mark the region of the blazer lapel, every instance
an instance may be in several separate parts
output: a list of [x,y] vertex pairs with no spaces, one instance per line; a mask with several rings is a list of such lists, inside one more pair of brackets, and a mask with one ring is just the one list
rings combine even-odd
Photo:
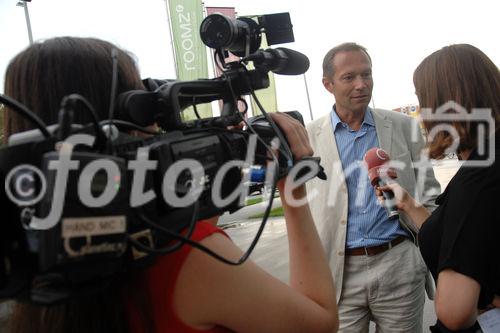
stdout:
[[375,124],[378,139],[380,147],[381,148],[388,152],[389,156],[392,156],[392,121],[385,116],[381,114],[375,109],[371,109]]
[[332,127],[330,115],[324,117],[323,121],[316,127],[315,132],[319,145],[317,145],[318,152],[314,155],[318,155],[322,157],[321,163],[327,176],[340,181],[345,185],[345,181],[335,138]]

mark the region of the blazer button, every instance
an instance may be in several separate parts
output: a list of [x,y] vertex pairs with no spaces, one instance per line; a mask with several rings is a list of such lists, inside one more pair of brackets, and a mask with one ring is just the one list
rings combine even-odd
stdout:
[[340,250],[339,249],[338,254],[339,256],[343,256],[344,255],[344,251]]
[[348,222],[344,219],[343,219],[340,221],[341,225],[346,225],[346,222]]

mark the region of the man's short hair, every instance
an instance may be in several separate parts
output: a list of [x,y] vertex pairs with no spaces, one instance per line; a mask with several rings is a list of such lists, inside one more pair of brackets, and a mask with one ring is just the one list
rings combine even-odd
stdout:
[[363,52],[367,55],[371,64],[371,58],[368,53],[366,48],[358,44],[352,42],[348,42],[336,46],[329,50],[326,54],[323,61],[323,77],[331,77],[334,75],[333,62],[334,57],[339,53],[342,52],[358,51]]

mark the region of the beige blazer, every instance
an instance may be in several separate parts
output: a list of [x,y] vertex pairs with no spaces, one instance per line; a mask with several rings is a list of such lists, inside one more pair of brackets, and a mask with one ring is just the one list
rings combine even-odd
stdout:
[[[321,157],[321,163],[329,180],[325,181],[315,178],[307,183],[307,188],[311,211],[330,264],[335,282],[338,302],[340,298],[344,267],[348,205],[347,188],[331,122],[331,115],[329,114],[310,123],[306,126],[315,155]],[[436,179],[431,165],[427,162],[422,162],[419,169],[414,169],[414,162],[420,161],[421,150],[424,146],[424,141],[417,121],[411,117],[397,112],[371,108],[380,147],[389,153],[392,161],[399,161],[397,182],[427,207],[431,209],[435,208],[434,199],[440,192],[440,186]],[[416,229],[406,216],[401,216],[400,223],[405,229],[409,230],[416,245]],[[433,298],[433,284],[432,277],[428,274],[426,286],[429,297]],[[420,173],[421,176],[417,185],[417,177]]]

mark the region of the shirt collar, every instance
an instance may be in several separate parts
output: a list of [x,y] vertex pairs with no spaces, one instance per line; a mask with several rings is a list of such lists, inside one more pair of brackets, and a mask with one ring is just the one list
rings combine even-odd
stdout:
[[[334,131],[336,130],[339,124],[343,124],[347,125],[341,120],[336,112],[336,105],[334,105],[332,109],[331,116],[332,128],[333,126]],[[361,127],[365,124],[370,126],[375,127],[375,123],[373,117],[370,107],[367,107],[363,121]]]

